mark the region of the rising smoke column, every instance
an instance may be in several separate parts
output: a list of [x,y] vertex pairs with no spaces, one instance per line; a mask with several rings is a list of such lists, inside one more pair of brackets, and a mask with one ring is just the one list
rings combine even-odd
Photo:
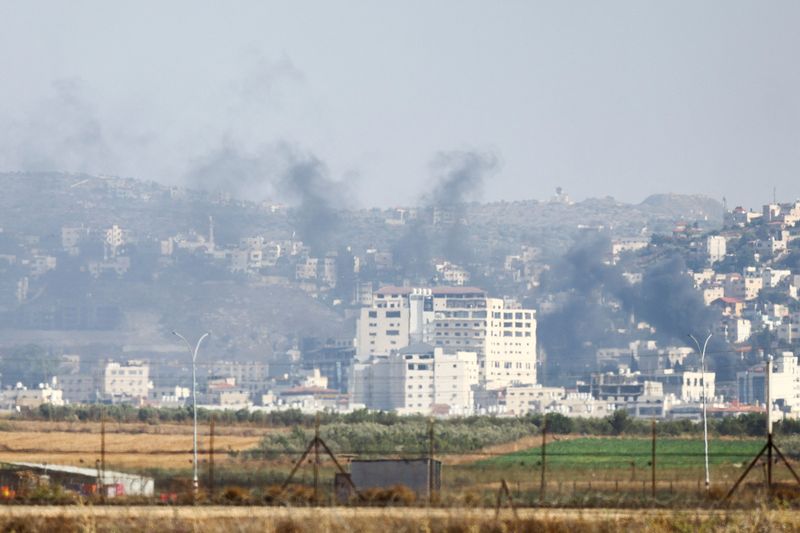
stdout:
[[[718,310],[706,306],[700,293],[695,289],[691,280],[687,273],[685,262],[681,256],[674,255],[655,264],[645,271],[637,303],[638,315],[656,328],[657,332],[663,340],[685,345],[694,346],[688,339],[689,334],[704,338],[721,319],[721,314]],[[735,358],[731,357],[730,348],[723,338],[712,337],[708,350],[710,365],[716,372],[718,380],[725,380],[734,378]]]
[[191,187],[210,192],[224,192],[238,198],[263,198],[271,189],[270,177],[273,173],[276,164],[274,150],[269,147],[252,152],[245,151],[228,140],[224,140],[219,147],[207,154],[193,161],[183,180]]
[[277,143],[264,146],[254,151],[247,151],[227,141],[221,147],[195,162],[185,177],[188,184],[204,190],[227,192],[239,198],[261,200],[275,195],[293,206],[292,219],[299,238],[311,248],[314,254],[321,255],[337,247],[331,240],[339,223],[338,210],[344,206],[346,184],[332,180],[326,165],[315,155],[298,149],[286,143]]
[[486,178],[494,174],[499,169],[499,157],[491,152],[465,151],[438,152],[431,160],[430,167],[434,180],[432,189],[421,196],[420,204],[429,209],[447,211],[453,219],[452,223],[445,226],[440,243],[433,242],[431,234],[421,217],[407,225],[406,231],[393,248],[393,255],[405,275],[416,278],[428,277],[431,270],[431,261],[434,255],[442,255],[449,260],[463,266],[471,260],[472,252],[469,245],[469,232],[464,220],[464,210],[466,202],[478,195]]
[[[625,279],[620,268],[604,261],[610,250],[610,239],[603,235],[578,240],[551,271],[551,275],[542,282],[545,292],[558,293],[563,303],[553,312],[540,315],[539,339],[554,366],[574,371],[582,370],[593,365],[594,350],[603,343],[613,344],[614,324],[631,315],[650,324],[656,331],[656,337],[662,344],[671,343],[687,345],[687,334],[706,335],[720,319],[719,312],[706,306],[700,294],[695,290],[682,257],[675,255],[665,258],[644,270],[641,285],[631,285]],[[716,338],[709,348],[717,355],[712,359],[723,380],[730,375],[731,363],[724,341]]]
[[321,255],[336,248],[333,242],[336,230],[340,222],[338,211],[344,203],[344,184],[331,179],[326,165],[312,154],[301,154],[284,146],[285,168],[276,181],[276,190],[283,196],[288,198],[295,206],[293,217],[295,226],[302,240],[309,246],[314,254]]
[[556,372],[584,372],[595,368],[595,350],[604,343],[614,344],[614,324],[620,320],[617,307],[611,305],[610,299],[618,301],[623,312],[630,312],[636,301],[635,289],[624,278],[620,270],[606,261],[612,244],[607,234],[592,234],[578,239],[542,280],[542,288],[545,293],[556,294],[560,303],[553,312],[539,314],[539,341],[548,355],[548,362]]

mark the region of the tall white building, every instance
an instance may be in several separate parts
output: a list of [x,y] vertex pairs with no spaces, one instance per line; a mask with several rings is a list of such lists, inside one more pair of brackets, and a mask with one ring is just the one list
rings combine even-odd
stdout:
[[467,415],[473,413],[474,397],[474,387],[478,386],[479,376],[477,355],[473,352],[444,353],[442,348],[424,344],[414,344],[384,357],[375,357],[369,362],[355,365],[352,391],[354,403],[362,403],[371,409],[395,411],[401,414],[434,414]]
[[357,361],[366,362],[370,357],[388,355],[413,343],[424,342],[440,348],[447,354],[469,351],[477,354],[481,383],[488,388],[497,388],[512,384],[536,384],[536,319],[534,310],[521,308],[516,303],[488,297],[485,291],[471,287],[410,288],[388,286],[374,292],[372,306],[362,309],[357,328]]
[[716,235],[707,237],[706,248],[709,262],[713,264],[724,259],[726,254],[726,239],[722,236]]

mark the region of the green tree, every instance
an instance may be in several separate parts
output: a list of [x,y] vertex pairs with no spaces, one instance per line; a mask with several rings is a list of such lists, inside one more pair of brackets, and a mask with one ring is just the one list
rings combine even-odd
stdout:
[[612,435],[620,435],[626,433],[632,426],[633,422],[625,409],[615,410],[615,412],[607,418],[612,430]]

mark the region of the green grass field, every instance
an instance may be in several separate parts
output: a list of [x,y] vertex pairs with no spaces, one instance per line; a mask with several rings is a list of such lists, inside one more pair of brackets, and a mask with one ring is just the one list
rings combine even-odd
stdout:
[[[568,439],[548,443],[546,447],[546,459],[549,469],[558,467],[603,469],[626,468],[633,462],[643,466],[651,462],[651,439],[630,437],[618,438],[605,437]],[[696,468],[703,466],[704,452],[702,439],[670,438],[657,439],[656,452],[656,465],[663,468]],[[716,439],[709,442],[709,461],[711,465],[741,464],[751,458],[760,450],[764,443],[762,439]],[[480,462],[480,466],[513,467],[531,467],[541,464],[541,448],[537,447],[517,452],[488,458]]]

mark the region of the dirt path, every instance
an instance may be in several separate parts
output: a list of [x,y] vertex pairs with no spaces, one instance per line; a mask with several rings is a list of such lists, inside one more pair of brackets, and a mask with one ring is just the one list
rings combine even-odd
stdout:
[[[0,526],[6,530],[24,524],[26,531],[43,531],[56,525],[65,530],[105,530],[124,531],[147,530],[258,531],[354,531],[369,532],[439,530],[472,530],[497,524],[494,509],[457,508],[445,509],[404,508],[292,508],[270,507],[175,507],[153,506],[130,507],[52,506],[6,506],[0,514]],[[747,511],[576,509],[518,509],[516,519],[510,509],[503,509],[499,518],[511,529],[531,530],[544,528],[585,530],[626,529],[645,529],[649,531],[669,531],[678,528],[737,531],[742,530],[793,530],[800,526],[800,518],[793,511],[765,511],[757,509]]]

